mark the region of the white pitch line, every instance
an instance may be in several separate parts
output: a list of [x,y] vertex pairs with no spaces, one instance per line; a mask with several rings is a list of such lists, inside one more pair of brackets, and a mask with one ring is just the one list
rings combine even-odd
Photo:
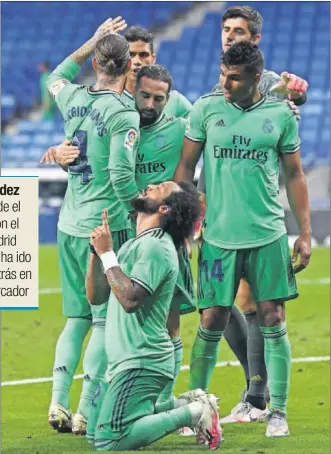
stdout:
[[62,289],[60,288],[41,288],[43,289],[39,289],[39,294],[43,295],[48,294],[58,294],[62,293]]
[[[328,276],[327,278],[313,279],[304,279],[300,278],[296,280],[299,285],[329,285],[330,283],[330,279]],[[41,288],[39,291],[40,296],[41,295],[56,294],[61,294],[63,289],[59,288]]]
[[[42,383],[54,381],[52,377],[45,377],[43,378],[38,378],[18,380],[9,381],[5,381],[1,383],[1,387],[8,386],[13,386]],[[330,356],[322,356],[318,357],[301,357],[292,359],[292,363],[304,363],[321,362],[330,361]],[[216,367],[221,367],[232,366],[236,367],[240,365],[239,361],[221,361],[216,364]],[[185,371],[189,370],[190,366],[188,365],[184,365],[181,367],[181,371]],[[80,374],[73,377],[75,379],[82,379],[84,375]]]

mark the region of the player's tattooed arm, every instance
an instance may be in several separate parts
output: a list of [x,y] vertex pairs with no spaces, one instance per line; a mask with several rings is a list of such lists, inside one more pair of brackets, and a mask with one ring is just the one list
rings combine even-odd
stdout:
[[106,253],[113,252],[113,245],[111,233],[108,223],[108,212],[106,208],[102,215],[102,225],[93,230],[90,241],[96,253],[104,261],[103,265],[108,285],[124,309],[128,313],[132,313],[138,310],[146,301],[150,293],[138,283],[130,279],[115,262],[113,263],[105,264],[106,260],[101,256]]
[[96,43],[105,36],[112,33],[119,33],[125,29],[127,25],[120,15],[114,19],[110,18],[103,23],[97,30],[92,38],[85,43],[78,49],[69,56],[77,65],[82,65],[87,58],[93,53],[94,49]]
[[174,181],[193,181],[196,166],[198,162],[202,152],[204,144],[203,142],[198,142],[190,140],[185,137],[181,159],[177,166],[174,176]]
[[107,279],[112,291],[115,295],[117,299],[127,313],[132,313],[137,311],[146,301],[146,300],[150,295],[145,288],[143,288],[140,284],[136,282],[131,280],[128,276],[124,274],[119,266],[108,269],[106,273]]
[[99,305],[104,303],[108,301],[110,293],[110,287],[107,280],[106,276],[104,274],[101,259],[93,252],[91,252],[90,257],[85,283],[86,285],[86,295],[88,300],[91,305]]

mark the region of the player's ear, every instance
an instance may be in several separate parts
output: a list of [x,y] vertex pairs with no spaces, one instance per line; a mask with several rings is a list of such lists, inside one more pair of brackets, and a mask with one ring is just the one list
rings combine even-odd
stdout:
[[132,66],[132,59],[130,58],[127,64],[125,72],[126,76],[130,71]]
[[97,73],[97,62],[96,57],[93,57],[92,60],[92,65],[95,72]]
[[152,64],[155,64],[156,60],[156,54],[154,53],[153,52],[152,57],[153,59]]
[[253,44],[258,45],[261,40],[261,34],[257,34],[253,36],[251,40]]
[[257,73],[255,77],[255,82],[259,83],[261,79],[262,75],[263,74]]
[[165,205],[161,205],[158,210],[160,212],[158,213],[165,214],[169,214],[171,210],[171,208],[169,206]]

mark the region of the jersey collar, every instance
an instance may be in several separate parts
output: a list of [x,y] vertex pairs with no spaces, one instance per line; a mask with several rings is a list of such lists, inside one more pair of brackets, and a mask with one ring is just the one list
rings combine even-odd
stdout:
[[105,90],[101,90],[95,91],[92,90],[92,87],[87,87],[88,94],[92,95],[93,96],[97,96],[107,94],[113,94],[119,96],[120,96],[119,93],[113,90],[108,90],[110,89]]
[[263,95],[261,99],[254,104],[247,108],[243,108],[235,103],[231,103],[234,107],[244,112],[249,112],[257,108],[262,105],[265,101],[265,96]]
[[123,95],[127,96],[128,97],[132,100],[134,100],[134,98],[132,94],[126,89],[123,90]]
[[161,238],[164,234],[164,230],[160,228],[151,228],[142,232],[138,235],[136,236],[135,240],[136,240],[146,235],[151,234],[151,236],[158,238]]

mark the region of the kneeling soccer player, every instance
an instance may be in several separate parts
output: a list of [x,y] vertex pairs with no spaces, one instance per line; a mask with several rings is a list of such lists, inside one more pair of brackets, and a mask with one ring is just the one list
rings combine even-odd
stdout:
[[106,375],[107,389],[102,403],[95,434],[95,446],[100,451],[117,451],[134,450],[148,445],[184,426],[192,427],[206,436],[210,450],[218,448],[222,439],[217,408],[217,398],[200,390],[193,390],[175,399],[156,405],[159,395],[174,375],[174,348],[168,333],[166,324],[178,273],[178,258],[176,250],[192,232],[200,211],[200,205],[197,192],[190,183],[176,183],[168,181],[157,185],[149,185],[132,204],[138,214],[136,238],[128,241],[120,250],[117,258],[113,250],[111,233],[107,221],[107,211],[103,214],[101,226],[93,230],[90,240],[95,252],[91,254],[86,283],[87,295],[91,304],[109,299],[106,327],[106,347],[108,362]]

